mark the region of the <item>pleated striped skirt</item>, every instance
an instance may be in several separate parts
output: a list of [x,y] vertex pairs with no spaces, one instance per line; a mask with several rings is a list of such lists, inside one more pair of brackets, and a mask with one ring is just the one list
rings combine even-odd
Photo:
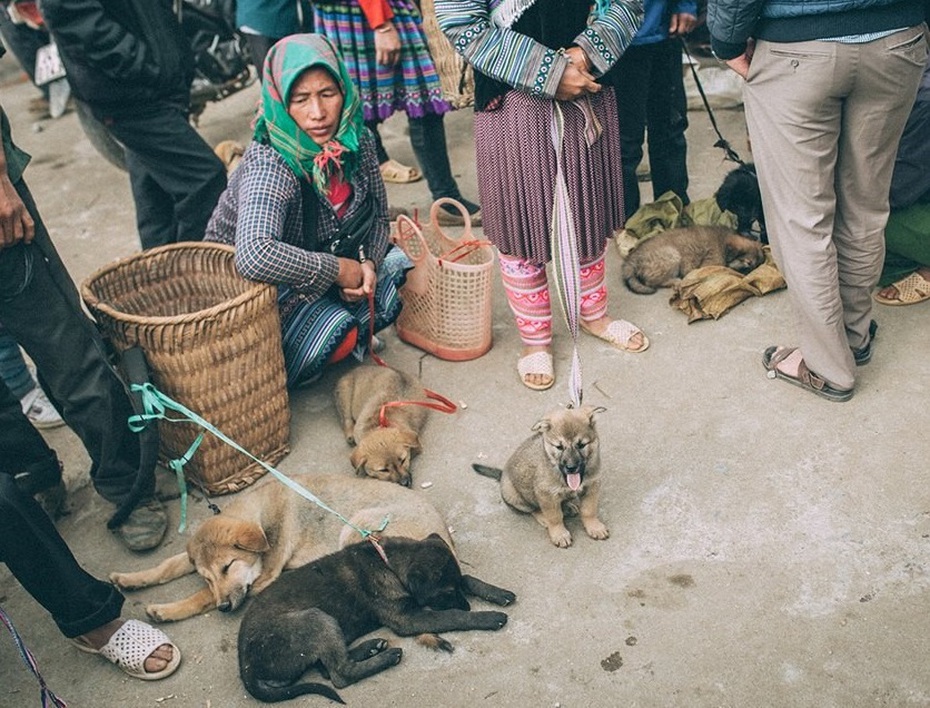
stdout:
[[[550,129],[554,101],[513,90],[505,95],[502,107],[494,111],[476,112],[474,129],[476,146],[477,174],[485,235],[503,253],[541,265],[550,261],[550,230],[557,165]],[[613,89],[606,88],[590,97],[591,105],[601,127],[601,135],[589,146],[585,137],[585,114],[573,103],[559,102],[564,116],[563,166],[581,262],[589,262],[600,256],[613,232],[624,224],[622,178],[618,120]]]

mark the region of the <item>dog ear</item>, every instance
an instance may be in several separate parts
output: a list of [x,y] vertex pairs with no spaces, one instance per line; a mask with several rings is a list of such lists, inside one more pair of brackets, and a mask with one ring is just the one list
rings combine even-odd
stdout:
[[581,410],[588,415],[590,421],[593,422],[595,415],[602,412],[606,412],[606,408],[599,406],[584,406]]
[[549,430],[552,426],[551,421],[548,416],[546,416],[538,421],[532,426],[531,430],[534,432],[545,432]]
[[412,455],[419,454],[422,450],[421,444],[417,433],[410,431],[404,431],[400,438],[401,442],[411,451]]
[[262,527],[254,523],[243,524],[243,525],[237,534],[234,546],[239,549],[255,553],[264,553],[271,549]]
[[350,462],[352,465],[356,472],[357,476],[367,476],[367,473],[365,469],[365,465],[367,462],[367,456],[361,453],[357,447],[350,455]]

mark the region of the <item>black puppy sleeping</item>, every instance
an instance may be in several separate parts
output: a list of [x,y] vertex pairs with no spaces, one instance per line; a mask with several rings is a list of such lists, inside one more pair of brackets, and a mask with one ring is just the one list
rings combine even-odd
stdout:
[[[238,638],[238,653],[241,679],[252,697],[271,703],[306,694],[320,694],[340,703],[344,702],[332,688],[320,683],[297,681],[314,666],[339,689],[400,663],[402,649],[388,647],[388,641],[375,637],[349,649],[348,644],[383,625],[401,636],[464,630],[499,630],[507,623],[507,614],[495,611],[471,611],[466,595],[476,596],[503,607],[515,601],[515,594],[462,574],[454,555],[438,534],[421,541],[402,538],[385,538],[381,543],[389,562],[385,563],[371,543],[358,543],[284,574],[251,602],[242,620]],[[432,637],[429,641],[439,648],[451,651],[451,645],[442,638]]]

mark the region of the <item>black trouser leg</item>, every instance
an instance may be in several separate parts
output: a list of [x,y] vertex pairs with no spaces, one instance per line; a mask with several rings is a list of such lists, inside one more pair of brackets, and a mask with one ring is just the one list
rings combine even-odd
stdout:
[[14,396],[4,382],[0,379],[0,474],[16,478],[21,490],[30,495],[56,485],[62,479],[57,456],[23,413],[19,400]]
[[652,182],[655,198],[668,191],[676,193],[685,205],[689,203],[687,191],[688,186],[687,151],[685,132],[688,126],[686,97],[683,80],[680,44],[675,39],[656,44],[652,65],[652,85],[649,97],[647,120],[648,144]]
[[37,226],[34,242],[0,249],[0,319],[36,364],[44,388],[66,422],[82,441],[92,461],[90,477],[99,495],[120,507],[114,520],[123,517],[140,501],[153,496],[155,484],[153,468],[141,469],[138,436],[129,430],[126,419],[134,412],[124,384],[109,363],[104,344],[95,326],[83,312],[78,294],[46,231],[25,182],[14,185]]
[[21,492],[11,478],[0,474],[0,559],[32,597],[49,612],[63,634],[70,638],[84,634],[119,617],[124,598],[114,587],[91,576],[80,566],[48,517],[35,500]]
[[127,150],[127,167],[131,173],[131,183],[136,204],[138,226],[143,249],[167,243],[202,240],[207,224],[220,195],[226,187],[225,167],[213,151],[190,124],[184,111],[168,102],[154,103],[143,116],[109,118],[106,122],[107,128]]
[[380,121],[375,120],[365,121],[366,128],[367,126],[374,137],[378,162],[382,164],[386,162],[390,159],[388,154],[385,149],[379,132]]
[[647,96],[651,80],[649,55],[638,46],[630,46],[617,63],[611,74],[611,79],[614,85],[618,111],[623,181],[624,212],[626,220],[639,209],[640,203],[640,192],[636,171],[643,158],[643,147],[645,139]]
[[434,200],[445,197],[460,200],[462,195],[452,174],[448,154],[443,116],[434,114],[427,114],[421,118],[409,118],[410,138],[412,147]]

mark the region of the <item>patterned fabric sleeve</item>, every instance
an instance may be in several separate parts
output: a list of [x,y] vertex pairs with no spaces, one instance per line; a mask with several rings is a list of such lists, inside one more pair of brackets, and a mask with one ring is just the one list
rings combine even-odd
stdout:
[[530,94],[553,98],[568,63],[567,57],[525,36],[508,29],[494,27],[490,21],[489,3],[485,0],[436,0],[434,7],[440,29],[445,33],[456,50],[479,72]]
[[[435,10],[439,26],[459,53],[479,72],[530,94],[553,98],[569,61],[556,51],[512,30],[493,26],[490,20],[489,3],[485,0],[435,0]],[[575,41],[588,55],[597,73],[604,73],[616,62],[628,46],[642,22],[642,0],[614,0],[606,13],[590,25]]]
[[595,69],[594,74],[601,75],[607,72],[627,49],[643,21],[643,0],[620,0],[612,2],[607,12],[588,26],[583,33],[576,38],[575,43],[585,51]]
[[285,163],[268,147],[251,165],[240,164],[240,168],[247,167],[237,185],[238,215],[235,240],[237,270],[246,278],[278,285],[286,284],[312,299],[318,298],[335,282],[339,268],[337,259],[333,255],[305,250],[296,244],[281,240],[289,235],[288,223],[294,219],[294,212],[302,199],[296,178]]

